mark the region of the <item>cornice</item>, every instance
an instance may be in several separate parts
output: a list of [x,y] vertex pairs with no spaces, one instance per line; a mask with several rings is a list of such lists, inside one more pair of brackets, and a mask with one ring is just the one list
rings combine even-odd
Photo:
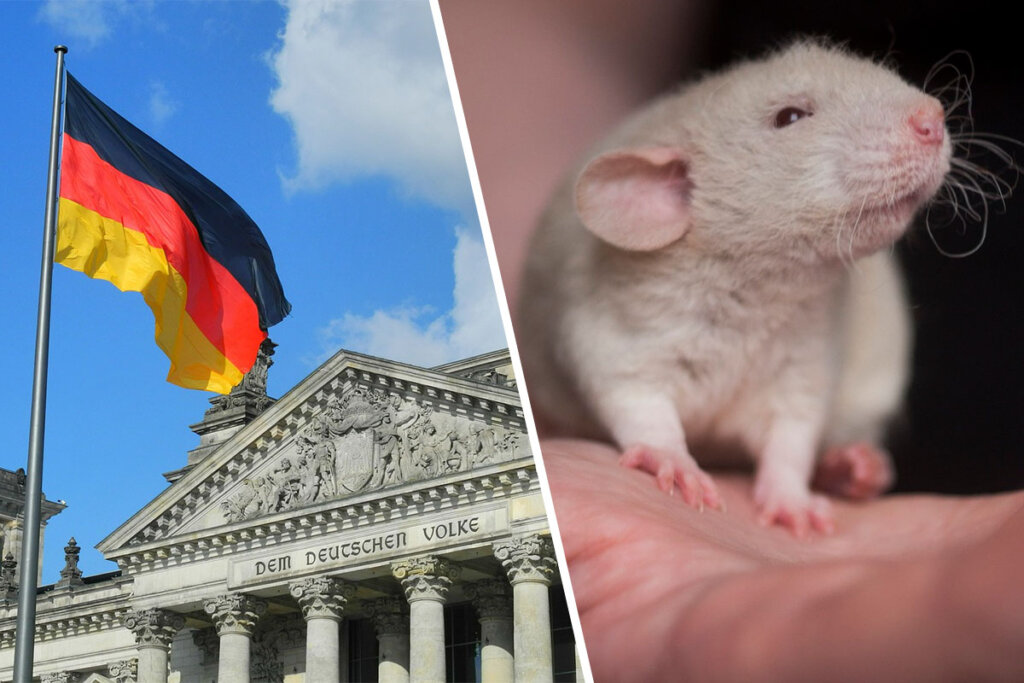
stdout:
[[349,530],[398,517],[407,517],[434,510],[448,509],[482,500],[539,490],[536,466],[531,457],[492,467],[461,473],[457,476],[413,484],[300,509],[181,536],[150,541],[108,552],[106,556],[129,575],[201,557],[205,559],[258,549],[297,539],[312,538],[344,530]]
[[[72,595],[54,592],[41,594],[37,599],[37,616],[35,630],[35,641],[44,641],[108,630],[121,627],[121,616],[129,609],[131,598],[131,581],[118,576],[111,585],[97,586],[93,590],[80,589]],[[12,604],[0,622],[0,649],[14,646],[15,634],[16,608]],[[97,596],[96,593],[109,591],[112,587],[117,589],[117,593]],[[58,604],[54,601],[68,599],[68,603]]]

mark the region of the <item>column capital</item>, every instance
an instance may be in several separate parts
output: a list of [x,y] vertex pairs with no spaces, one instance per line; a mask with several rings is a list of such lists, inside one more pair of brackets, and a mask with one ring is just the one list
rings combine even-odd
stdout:
[[40,677],[40,683],[74,683],[80,679],[80,676],[76,673],[72,672],[62,671],[42,674]]
[[138,680],[138,658],[123,660],[108,665],[108,671],[112,680],[116,683],[133,683]]
[[391,596],[377,599],[364,603],[364,609],[370,617],[378,636],[385,635],[408,635],[410,622],[407,602],[398,596]]
[[143,610],[128,609],[122,616],[122,625],[134,633],[137,645],[141,648],[150,647],[167,650],[176,633],[184,626],[184,618],[181,614],[157,608],[152,608]]
[[243,593],[230,593],[205,600],[204,610],[212,617],[219,637],[227,633],[235,633],[251,636],[259,617],[265,613],[267,608],[267,602],[258,598]]
[[322,576],[316,576],[297,581],[289,584],[289,590],[293,598],[299,603],[303,616],[307,621],[311,619],[324,618],[340,621],[346,604],[355,594],[356,590],[354,585],[332,577]]
[[500,561],[508,576],[509,582],[514,585],[526,581],[539,582],[549,586],[557,567],[552,544],[550,538],[535,534],[494,544],[494,555]]
[[460,573],[460,568],[444,558],[436,556],[424,556],[394,563],[391,564],[393,576],[400,582],[409,602],[424,600],[445,601],[452,582]]
[[513,615],[513,609],[512,596],[509,582],[502,579],[488,579],[471,583],[464,587],[465,594],[469,598],[481,619],[494,618],[506,618],[511,619]]

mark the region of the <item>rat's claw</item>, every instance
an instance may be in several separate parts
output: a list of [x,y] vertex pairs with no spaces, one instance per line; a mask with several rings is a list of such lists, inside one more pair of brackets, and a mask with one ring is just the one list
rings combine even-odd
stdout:
[[714,483],[711,477],[702,471],[698,470],[696,475],[701,487],[703,497],[702,504],[712,509],[714,509],[725,512],[725,505],[724,501],[720,496]]
[[630,468],[639,469],[654,475],[658,489],[672,496],[677,488],[686,504],[701,511],[706,506],[713,509],[724,510],[724,506],[712,478],[702,471],[688,454],[681,454],[640,444],[626,449],[619,460],[620,465]]
[[808,493],[804,495],[767,495],[764,500],[757,500],[760,510],[757,521],[763,526],[778,525],[789,529],[798,538],[806,538],[812,531],[824,534],[832,534],[835,529],[829,501],[823,496]]
[[683,469],[678,469],[675,473],[675,477],[685,502],[690,506],[703,512],[703,492],[698,479],[693,472],[689,472]]
[[[673,496],[674,488],[675,472],[670,462],[666,461],[660,464],[655,475],[657,484],[661,491]],[[683,491],[685,500],[685,489]]]

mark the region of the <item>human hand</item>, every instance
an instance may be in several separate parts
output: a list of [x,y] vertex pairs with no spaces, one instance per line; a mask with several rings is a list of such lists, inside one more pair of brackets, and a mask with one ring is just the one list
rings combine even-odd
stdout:
[[836,534],[800,541],[783,529],[758,526],[748,477],[716,474],[728,512],[698,511],[657,490],[648,474],[619,467],[613,447],[584,441],[543,441],[543,456],[592,670],[597,681],[659,681],[1024,680],[1024,583],[1019,579],[1024,560],[1024,494],[954,499],[930,496],[894,496],[867,503],[835,502]]

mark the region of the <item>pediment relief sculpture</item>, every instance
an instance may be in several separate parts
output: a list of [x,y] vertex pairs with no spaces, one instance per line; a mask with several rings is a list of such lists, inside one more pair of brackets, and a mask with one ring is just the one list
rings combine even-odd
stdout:
[[433,478],[529,456],[525,434],[502,426],[440,412],[410,397],[358,385],[343,394],[329,399],[323,412],[313,417],[281,455],[243,481],[240,488],[221,504],[222,512],[229,523],[316,504],[352,495]]

